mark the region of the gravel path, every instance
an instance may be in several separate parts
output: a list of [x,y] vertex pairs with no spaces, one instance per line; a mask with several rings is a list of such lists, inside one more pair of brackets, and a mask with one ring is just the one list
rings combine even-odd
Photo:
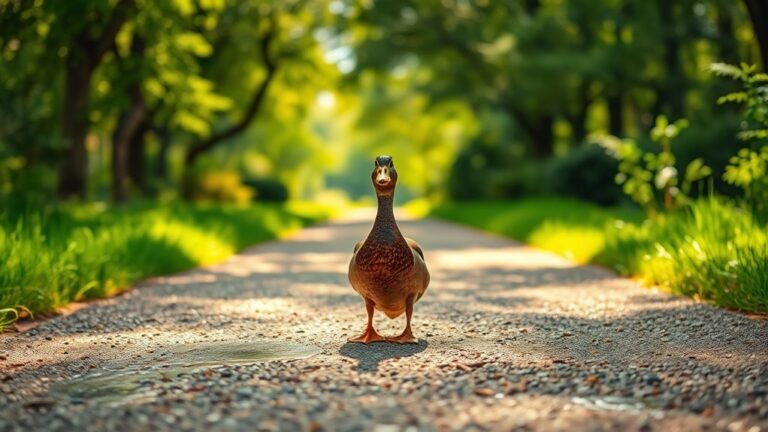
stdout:
[[[345,340],[361,331],[365,322],[364,305],[345,280],[353,244],[367,233],[373,214],[362,212],[343,220],[307,229],[286,240],[257,246],[217,266],[148,281],[122,297],[97,302],[68,316],[50,320],[27,332],[0,336],[0,431],[73,430],[365,430],[384,431],[449,430],[689,430],[768,431],[768,322],[657,293],[596,267],[576,267],[561,258],[466,228],[433,220],[400,221],[402,231],[422,243],[433,278],[429,291],[416,306],[413,326],[419,345],[346,345]],[[377,313],[376,325],[382,334],[399,334],[405,319],[390,321]],[[252,362],[258,358],[279,360]]]

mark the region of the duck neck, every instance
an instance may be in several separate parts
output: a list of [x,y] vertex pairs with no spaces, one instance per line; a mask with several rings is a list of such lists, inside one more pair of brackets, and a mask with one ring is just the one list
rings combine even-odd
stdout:
[[377,195],[378,202],[378,206],[376,218],[374,222],[374,226],[379,227],[393,228],[397,229],[393,211],[393,195]]

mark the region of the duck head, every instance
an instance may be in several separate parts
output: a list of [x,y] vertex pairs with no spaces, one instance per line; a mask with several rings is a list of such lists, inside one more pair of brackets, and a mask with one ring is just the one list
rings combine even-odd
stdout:
[[371,175],[374,187],[378,196],[391,196],[393,195],[398,176],[393,163],[392,156],[383,155],[376,158],[374,164],[374,169]]

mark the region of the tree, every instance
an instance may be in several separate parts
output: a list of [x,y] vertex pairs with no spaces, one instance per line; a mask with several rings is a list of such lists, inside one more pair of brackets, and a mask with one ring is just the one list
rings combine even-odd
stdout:
[[196,160],[203,154],[209,151],[222,142],[240,134],[245,131],[250,124],[257,116],[264,102],[268,90],[275,77],[278,70],[278,64],[271,51],[273,41],[275,37],[275,29],[271,27],[259,40],[258,45],[265,72],[261,82],[257,87],[240,120],[221,131],[215,133],[209,137],[199,141],[190,146],[186,154],[185,160],[185,164],[189,167],[193,166]]
[[754,33],[759,45],[761,53],[763,68],[764,71],[768,71],[768,4],[761,0],[743,0],[748,10],[753,27]]
[[141,71],[136,63],[140,64],[144,57],[145,43],[141,35],[134,35],[131,45],[129,58],[123,61],[134,63],[130,66],[124,66],[119,68],[131,78],[127,90],[130,102],[128,107],[119,114],[112,140],[112,196],[114,201],[119,203],[124,202],[127,198],[125,182],[129,164],[129,153],[132,148],[142,144],[140,134],[147,115],[147,108],[141,86]]
[[89,126],[91,87],[91,80],[96,69],[115,43],[115,37],[134,11],[135,0],[119,0],[117,4],[109,10],[109,17],[104,20],[104,13],[109,8],[102,3],[77,3],[91,5],[83,10],[65,7],[69,15],[53,22],[69,23],[66,18],[87,18],[73,27],[67,41],[68,50],[64,63],[64,80],[63,105],[61,111],[61,133],[66,145],[64,154],[59,164],[57,193],[62,198],[77,197],[83,199],[87,195],[88,163],[85,141]]

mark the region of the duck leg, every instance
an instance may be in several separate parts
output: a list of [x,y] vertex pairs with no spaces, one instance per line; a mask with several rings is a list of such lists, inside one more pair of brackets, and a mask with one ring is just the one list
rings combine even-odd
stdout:
[[409,296],[406,301],[406,327],[401,335],[395,337],[391,337],[386,339],[387,341],[399,343],[404,344],[414,344],[418,343],[418,339],[415,338],[412,332],[411,327],[411,319],[413,311],[414,296]]
[[379,341],[385,341],[386,339],[378,334],[374,328],[372,323],[373,319],[374,307],[375,306],[373,301],[365,297],[365,302],[368,318],[367,326],[363,334],[358,337],[349,339],[348,342],[359,343],[367,343]]

